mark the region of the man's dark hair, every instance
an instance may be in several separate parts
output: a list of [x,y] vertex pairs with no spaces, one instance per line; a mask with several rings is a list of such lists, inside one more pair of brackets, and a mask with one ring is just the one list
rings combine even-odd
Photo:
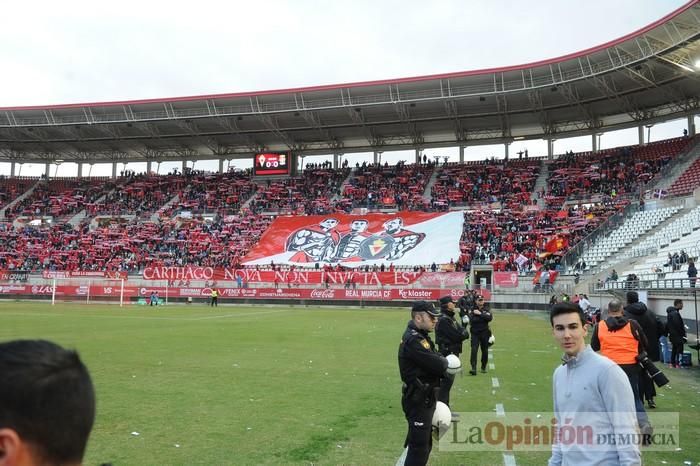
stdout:
[[629,304],[633,304],[639,302],[639,296],[637,292],[635,291],[628,291],[626,295],[627,303]]
[[75,351],[65,349],[51,342],[43,340],[18,340],[0,343],[0,428],[9,428],[30,445],[42,464],[81,463],[95,416],[95,395],[91,379],[87,369]]
[[578,314],[581,321],[582,325],[585,325],[585,317],[583,312],[581,308],[576,304],[568,302],[564,302],[553,305],[550,314],[550,323],[553,327],[553,318],[559,315],[563,314],[574,313]]
[[675,299],[674,302],[674,307],[678,307],[678,306],[683,304],[683,300],[681,299]]

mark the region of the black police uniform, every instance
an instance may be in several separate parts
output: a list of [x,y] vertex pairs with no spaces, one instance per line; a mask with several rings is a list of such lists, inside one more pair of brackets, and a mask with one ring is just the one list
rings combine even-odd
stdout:
[[413,321],[409,321],[398,351],[398,359],[401,378],[403,382],[402,395],[402,407],[408,423],[408,432],[404,446],[409,448],[404,465],[426,465],[432,446],[431,429],[433,416],[436,404],[436,391],[440,382],[440,378],[446,371],[448,364],[447,359],[435,351],[435,347],[427,332],[416,327]]
[[[441,315],[436,325],[435,331],[437,344],[439,348],[439,352],[444,356],[451,354],[458,356],[462,353],[462,342],[469,338],[468,330],[457,325],[455,318],[455,312],[448,309],[446,304],[441,305]],[[445,374],[441,381],[437,400],[449,405],[449,396],[451,388],[454,382],[454,375],[450,374]]]
[[474,310],[478,309],[478,307],[471,311],[469,315],[472,339],[471,344],[470,362],[471,368],[470,374],[475,375],[476,369],[477,352],[480,346],[481,352],[481,369],[483,373],[486,369],[488,358],[488,341],[491,335],[489,324],[492,320],[492,315],[487,305],[480,309],[481,315],[474,314]]

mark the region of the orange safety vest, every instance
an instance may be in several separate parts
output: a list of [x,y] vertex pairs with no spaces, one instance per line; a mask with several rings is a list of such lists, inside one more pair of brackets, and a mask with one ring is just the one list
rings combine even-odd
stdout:
[[630,322],[622,328],[614,332],[609,330],[605,321],[600,321],[598,328],[598,336],[600,343],[600,353],[619,365],[628,364],[637,364],[636,356],[638,355],[638,342],[632,333]]

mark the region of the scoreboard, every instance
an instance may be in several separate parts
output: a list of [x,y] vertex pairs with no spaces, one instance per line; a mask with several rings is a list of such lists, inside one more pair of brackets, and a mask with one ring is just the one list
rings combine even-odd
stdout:
[[254,175],[257,176],[280,175],[289,175],[290,161],[290,153],[281,152],[267,152],[265,153],[260,153],[255,155],[254,168]]

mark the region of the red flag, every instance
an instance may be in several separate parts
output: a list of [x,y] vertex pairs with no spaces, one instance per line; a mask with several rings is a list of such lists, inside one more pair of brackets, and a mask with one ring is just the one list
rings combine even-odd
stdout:
[[553,238],[548,241],[545,245],[545,249],[547,252],[554,253],[569,246],[568,239],[560,236],[556,234]]

